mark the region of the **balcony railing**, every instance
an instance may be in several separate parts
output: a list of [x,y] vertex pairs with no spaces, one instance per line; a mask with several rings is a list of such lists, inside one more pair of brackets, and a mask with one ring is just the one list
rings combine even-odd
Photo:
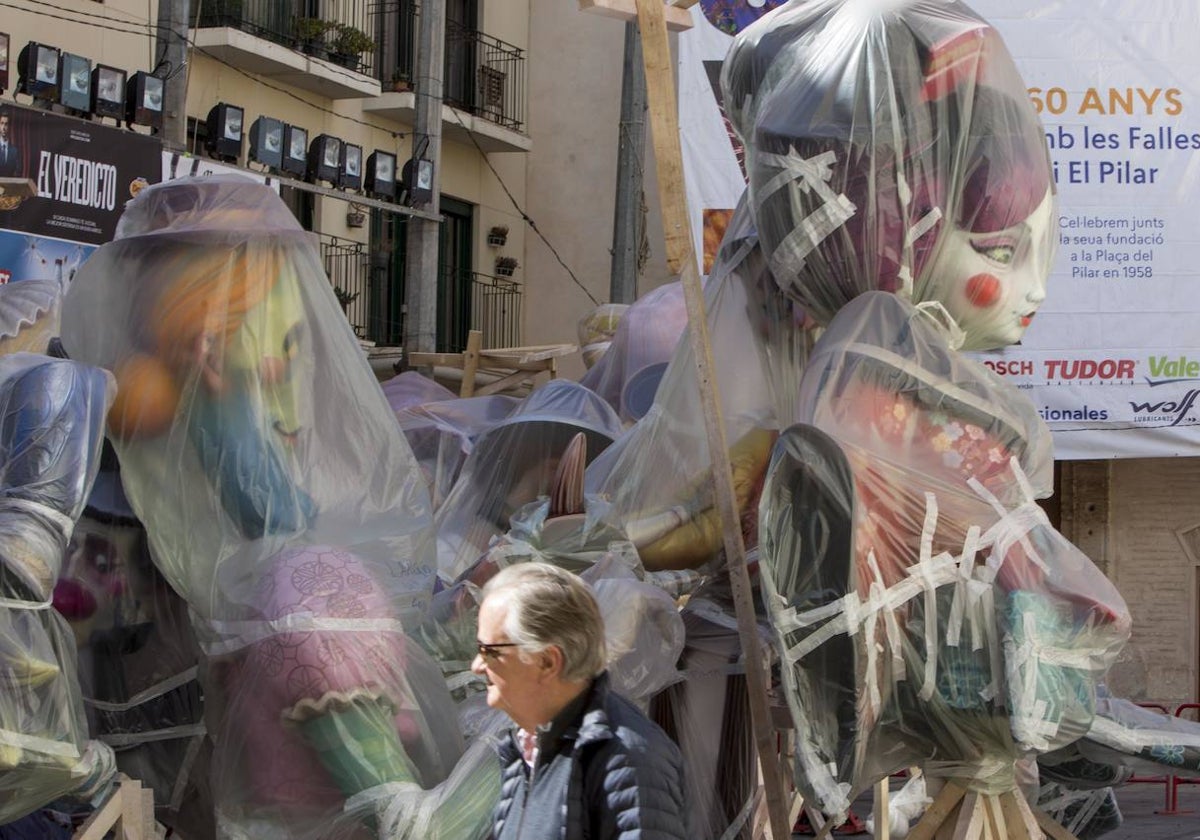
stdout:
[[[526,61],[523,49],[448,19],[446,23],[443,98],[446,104],[518,132],[524,132],[526,117]],[[384,91],[411,89],[415,77],[420,8],[417,0],[381,0],[370,8],[375,21],[371,30],[375,35],[378,46],[374,59],[376,74]]]
[[[404,344],[403,305],[404,281],[390,259],[376,260],[376,283],[372,285],[370,252],[366,244],[320,233],[322,265],[357,336],[382,344]],[[520,345],[522,286],[517,282],[480,273],[443,266],[439,272],[437,350],[444,352],[460,352],[465,349],[469,330],[482,330],[486,348]],[[382,313],[395,313],[389,318]]]
[[522,288],[520,284],[506,279],[471,271],[455,271],[443,266],[439,280],[439,319],[437,343],[440,352],[462,352],[466,347],[469,330],[482,331],[485,348],[519,345],[520,332]]
[[364,36],[375,42],[368,18],[366,1],[312,0],[207,0],[201,5],[198,28],[230,27],[331,62],[367,75],[374,75],[372,64],[377,45],[373,43],[366,50]]
[[369,291],[370,268],[368,248],[365,244],[325,234],[319,234],[322,263],[329,280],[356,335],[362,338],[372,338],[368,335]]

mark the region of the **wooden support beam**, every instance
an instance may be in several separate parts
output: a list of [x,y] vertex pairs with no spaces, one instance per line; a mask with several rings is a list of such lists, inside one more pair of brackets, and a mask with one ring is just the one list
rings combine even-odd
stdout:
[[[636,0],[579,0],[579,8],[583,11],[626,21],[638,20]],[[692,28],[692,17],[688,8],[698,0],[673,0],[664,7],[664,17],[668,31],[684,31]]]
[[724,425],[721,413],[700,277],[688,219],[673,72],[662,0],[636,0],[637,16],[642,42],[649,112],[669,266],[680,272],[688,318],[688,335],[699,385],[703,418],[711,460],[715,501],[722,522],[723,542],[745,666],[752,724],[766,799],[772,840],[787,840],[790,836],[786,782],[778,758],[768,696],[767,674],[759,638]]
[[936,797],[916,826],[911,830],[908,836],[909,840],[933,840],[938,830],[942,825],[961,804],[966,794],[966,789],[952,781],[948,781]]
[[118,840],[154,840],[157,836],[154,817],[153,790],[143,787],[140,783],[121,774],[117,782],[100,808],[93,812],[73,836],[73,840],[102,840],[111,834]]
[[482,332],[477,330],[470,330],[468,336],[468,340],[463,356],[463,376],[459,394],[460,397],[469,397],[474,395],[476,374],[480,363],[480,351],[482,347]]
[[890,827],[889,798],[890,794],[889,783],[889,778],[885,777],[875,785],[874,794],[874,834],[875,840],[890,840]]

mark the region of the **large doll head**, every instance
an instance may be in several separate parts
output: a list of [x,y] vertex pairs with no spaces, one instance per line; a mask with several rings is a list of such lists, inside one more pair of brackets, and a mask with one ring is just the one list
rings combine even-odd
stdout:
[[[246,179],[210,177],[154,185],[130,203],[118,227],[118,239],[96,252],[76,276],[64,306],[64,334],[72,357],[86,359],[115,371],[119,392],[108,421],[131,505],[147,528],[155,559],[174,587],[196,608],[196,596],[217,609],[236,611],[265,563],[287,543],[354,545],[373,540],[394,540],[421,533],[420,541],[365,550],[391,554],[430,577],[432,565],[423,558],[429,501],[389,408],[335,299],[312,242],[274,191]],[[220,577],[238,591],[214,591],[214,571],[228,562],[238,571]],[[416,573],[405,583],[415,591],[425,589]]]
[[964,348],[1000,347],[1018,341],[1041,301],[1052,255],[1053,189],[1043,134],[1009,54],[996,33],[964,5],[913,0],[886,3],[844,0],[788,4],[738,36],[724,67],[722,82],[733,123],[746,142],[750,197],[760,239],[779,289],[824,324],[851,298],[868,289],[896,292],[915,300],[942,302],[964,333]]

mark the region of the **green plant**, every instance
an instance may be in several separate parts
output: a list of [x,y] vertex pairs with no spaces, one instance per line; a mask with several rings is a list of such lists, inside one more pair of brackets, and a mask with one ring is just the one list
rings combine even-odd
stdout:
[[345,289],[339,286],[334,286],[334,291],[339,303],[344,310],[359,297],[361,291],[356,291],[352,293]]
[[294,21],[293,25],[294,35],[300,43],[312,43],[320,40],[338,24],[318,18],[306,17],[297,17]]
[[502,275],[511,276],[513,272],[519,265],[517,258],[509,256],[501,256],[496,258],[495,266],[498,273]]
[[374,50],[376,46],[375,41],[366,33],[352,26],[343,24],[335,24],[332,28],[337,31],[331,44],[331,51],[338,54],[347,55],[355,55]]

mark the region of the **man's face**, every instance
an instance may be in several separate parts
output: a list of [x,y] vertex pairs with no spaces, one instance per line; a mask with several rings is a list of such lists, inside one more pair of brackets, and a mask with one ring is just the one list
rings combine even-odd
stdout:
[[0,139],[1,139],[7,142],[9,134],[9,117],[6,115],[0,115]]
[[[544,721],[538,719],[539,700],[543,697],[546,669],[542,668],[536,655],[526,660],[518,647],[499,647],[487,656],[478,652],[472,664],[472,671],[487,679],[487,704],[492,708],[504,711],[520,727],[531,732]],[[501,591],[486,598],[480,609],[477,633],[478,642],[489,645],[504,645],[511,642],[504,627],[508,609],[507,598]]]

